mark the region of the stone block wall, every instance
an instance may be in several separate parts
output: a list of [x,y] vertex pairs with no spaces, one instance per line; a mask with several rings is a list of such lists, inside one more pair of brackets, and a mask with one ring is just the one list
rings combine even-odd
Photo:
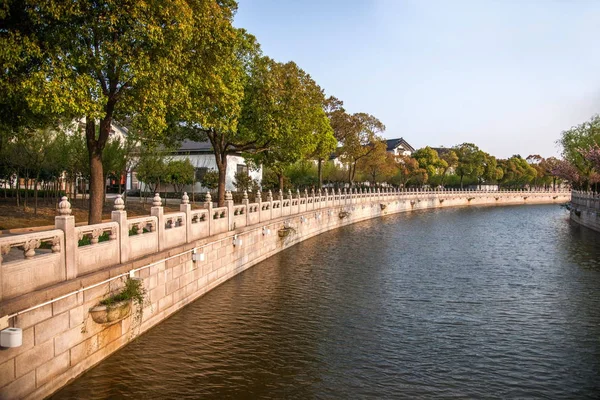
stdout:
[[574,221],[586,227],[594,230],[600,233],[600,194],[598,193],[573,191],[572,196],[571,203],[570,218]]

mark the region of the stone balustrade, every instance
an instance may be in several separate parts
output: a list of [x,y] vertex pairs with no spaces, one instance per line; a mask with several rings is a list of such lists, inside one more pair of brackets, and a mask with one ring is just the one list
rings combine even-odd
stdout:
[[[275,197],[269,191],[264,201],[260,193],[256,193],[256,202],[250,203],[246,192],[241,204],[234,204],[231,193],[226,193],[225,207],[215,207],[209,195],[202,209],[191,209],[188,196],[184,194],[179,212],[165,214],[159,194],[154,197],[150,216],[131,218],[127,217],[122,198],[117,196],[111,222],[87,226],[76,227],[74,219],[70,214],[70,205],[66,198],[62,199],[54,230],[0,238],[0,300],[13,298],[61,281],[71,279],[173,247],[237,229],[319,209],[357,205],[379,207],[380,202],[396,201],[408,202],[413,209],[423,208],[422,201],[430,208],[432,203],[442,206],[448,199],[461,199],[469,204],[479,199],[493,197],[496,201],[514,199],[525,202],[530,198],[552,194],[555,199],[566,192],[515,191],[420,190],[363,189],[326,190],[322,191],[297,191],[294,196],[289,190],[286,197],[280,190]],[[600,212],[600,200],[597,196],[573,191],[574,201],[581,207]]]

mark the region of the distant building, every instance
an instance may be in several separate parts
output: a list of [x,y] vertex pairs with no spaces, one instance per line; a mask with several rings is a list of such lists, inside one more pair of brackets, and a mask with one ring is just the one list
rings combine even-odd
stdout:
[[[174,160],[182,160],[189,159],[195,170],[195,177],[196,183],[193,188],[191,184],[184,188],[185,191],[198,193],[208,191],[201,184],[202,179],[207,172],[212,170],[218,171],[215,157],[211,143],[209,141],[199,142],[188,140],[184,140],[178,149],[168,155],[168,158]],[[262,166],[257,170],[252,170],[248,168],[247,162],[240,153],[227,156],[226,185],[226,190],[236,191],[234,184],[236,172],[246,172],[252,179],[257,180],[260,185],[262,181]],[[138,184],[134,172],[132,177],[133,187],[141,189],[143,186],[143,182]],[[171,189],[167,184],[167,192]]]
[[410,156],[415,150],[411,145],[402,138],[398,138],[396,139],[390,139],[386,140],[387,147],[387,151],[394,154],[394,155],[399,156],[403,155]]

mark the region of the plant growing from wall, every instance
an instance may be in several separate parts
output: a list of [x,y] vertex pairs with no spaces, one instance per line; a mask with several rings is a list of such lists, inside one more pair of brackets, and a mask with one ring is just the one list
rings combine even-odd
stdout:
[[[125,281],[124,287],[117,293],[109,296],[98,303],[98,305],[90,309],[90,314],[95,322],[105,324],[111,324],[125,318],[129,315],[132,302],[135,309],[132,326],[140,326],[143,315],[143,309],[146,302],[147,292],[141,279],[132,278],[128,277]],[[81,332],[86,332],[86,326],[85,322]]]

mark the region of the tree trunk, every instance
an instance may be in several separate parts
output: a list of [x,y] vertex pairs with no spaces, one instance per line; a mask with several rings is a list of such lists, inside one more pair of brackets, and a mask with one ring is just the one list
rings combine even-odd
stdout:
[[39,173],[36,177],[34,181],[34,215],[37,216],[38,206],[38,187]]
[[282,192],[284,189],[284,176],[283,172],[281,173],[277,173],[278,180],[279,184],[279,188]]
[[460,187],[462,191],[463,188],[463,176],[461,173],[460,178]]
[[25,193],[24,200],[23,204],[25,210],[26,209],[28,205],[29,183],[29,176],[27,171],[25,181],[24,180],[25,185]]
[[18,173],[17,171],[16,182],[16,199],[17,207],[21,206],[20,205],[20,178]]
[[102,212],[104,196],[104,177],[102,161],[102,154],[103,148],[100,143],[96,138],[96,128],[94,119],[90,117],[86,117],[86,140],[88,152],[90,168],[89,193],[89,203],[88,224],[102,223]]
[[[322,158],[318,158],[318,188],[321,189],[323,185],[322,166],[323,160]],[[283,188],[280,189],[283,190]]]
[[218,207],[225,207],[225,200],[226,178],[227,160],[227,156],[225,155],[218,158],[222,159],[217,162],[219,178],[218,183]]

